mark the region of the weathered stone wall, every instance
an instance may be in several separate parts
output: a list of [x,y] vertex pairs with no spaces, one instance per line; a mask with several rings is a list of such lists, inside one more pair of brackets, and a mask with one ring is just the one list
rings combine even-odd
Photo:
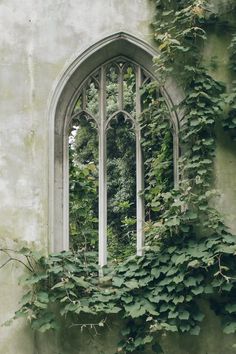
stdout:
[[[1,54],[0,77],[1,82],[0,137],[0,209],[0,237],[5,240],[9,246],[14,246],[14,240],[32,241],[39,247],[47,251],[49,242],[49,200],[48,196],[49,184],[49,153],[52,147],[49,143],[49,124],[48,109],[55,85],[61,75],[77,55],[98,41],[113,33],[121,31],[130,33],[143,40],[151,43],[149,24],[155,11],[149,0],[27,0],[2,0],[0,4],[0,38]],[[24,322],[18,321],[9,327],[2,327],[0,333],[0,353],[9,354],[111,354],[118,340],[120,324],[116,320],[112,330],[105,330],[104,336],[93,339],[89,334],[79,334],[77,329],[68,329],[58,336],[47,335],[46,337],[33,334]],[[218,207],[223,212],[230,227],[236,232],[236,146],[220,128],[217,132],[218,140],[215,163],[215,185],[219,190]],[[204,330],[200,338],[178,337],[165,338],[164,345],[167,354],[231,354],[233,338],[221,335],[219,321],[209,312],[209,319],[203,323]],[[12,263],[0,271],[1,290],[0,295],[0,323],[11,317],[17,308],[21,292],[18,282],[21,271],[21,267]],[[226,67],[228,59],[226,49],[230,39],[221,35],[210,34],[205,58],[218,57],[218,67],[213,74],[218,79],[226,81],[230,78]]]
[[[52,148],[49,144],[49,130],[48,111],[51,95],[61,73],[65,70],[77,55],[98,41],[113,33],[121,31],[128,32],[146,41],[150,41],[149,24],[153,11],[149,1],[137,0],[80,0],[41,0],[37,1],[31,0],[3,0],[0,4],[0,42],[1,52],[0,79],[1,83],[0,136],[0,198],[1,202],[0,223],[0,238],[6,238],[11,247],[12,240],[34,241],[37,246],[47,250],[49,242],[48,228],[49,222],[48,198],[49,180],[49,152]],[[11,354],[29,354],[38,353],[37,349],[41,343],[34,344],[35,339],[28,327],[23,322],[17,321],[10,327],[0,328],[0,353]],[[21,267],[11,264],[0,272],[1,289],[0,294],[0,322],[3,322],[13,315],[18,306],[21,290],[17,283]],[[43,344],[50,348],[50,354],[59,352],[54,345],[42,340]],[[40,353],[46,353],[45,347]]]

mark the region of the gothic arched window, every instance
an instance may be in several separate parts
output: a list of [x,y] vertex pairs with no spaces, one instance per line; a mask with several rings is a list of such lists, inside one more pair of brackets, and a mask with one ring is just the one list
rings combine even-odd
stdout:
[[[148,161],[160,146],[159,141],[163,137],[158,132],[156,136],[157,125],[152,133],[152,124],[157,124],[155,117],[163,115],[167,117],[165,124],[165,139],[170,142],[172,157],[171,165],[173,184],[178,185],[178,131],[180,122],[174,108],[184,98],[171,77],[161,89],[156,89],[154,83],[158,83],[158,74],[154,71],[153,58],[157,53],[150,45],[127,33],[119,32],[101,40],[79,54],[71,63],[59,79],[51,98],[48,112],[50,125],[49,134],[49,219],[50,251],[57,252],[68,250],[73,237],[80,230],[81,237],[86,241],[87,233],[99,249],[99,266],[106,265],[107,249],[112,256],[119,253],[119,238],[114,252],[114,235],[121,235],[120,231],[126,229],[123,254],[134,254],[143,255],[144,231],[149,220],[157,220],[159,216],[155,212],[155,201],[147,198],[146,191],[160,188],[149,172]],[[82,194],[84,190],[89,190],[91,197],[89,201]],[[76,219],[78,207],[83,219]],[[161,160],[161,164],[167,166],[170,162]],[[78,193],[71,193],[71,189],[77,189]],[[87,225],[81,228],[81,220]],[[78,200],[71,200],[78,194]],[[151,105],[151,114],[147,112]],[[150,128],[147,133],[145,125]],[[161,157],[165,158],[164,150]],[[142,120],[145,116],[146,123]]]
[[[86,232],[93,233],[96,240],[96,227],[98,227],[98,235],[99,265],[102,267],[107,264],[107,234],[116,228],[118,234],[122,235],[122,228],[130,224],[129,232],[136,238],[136,255],[143,256],[145,211],[144,198],[144,165],[141,140],[142,139],[140,117],[142,113],[158,96],[157,89],[153,89],[148,98],[144,89],[152,84],[152,75],[136,63],[124,57],[118,57],[103,64],[88,76],[80,86],[71,101],[69,111],[68,130],[70,153],[70,188],[73,200],[70,200],[70,216],[71,220],[70,227],[71,236],[79,234],[86,239]],[[88,195],[78,201],[74,196],[83,193],[83,187],[90,191],[90,199],[88,202]],[[122,205],[126,213],[125,219],[116,221],[117,226],[114,221],[120,211]],[[113,200],[112,190],[111,185],[115,194],[119,197],[119,202]],[[84,224],[77,219],[76,213],[80,214],[80,219],[85,219]],[[118,163],[122,165],[123,173],[117,167]],[[123,184],[117,180],[123,177]],[[84,187],[85,180],[89,183]],[[84,231],[79,230],[81,225]],[[96,185],[96,177],[98,177],[98,182]]]

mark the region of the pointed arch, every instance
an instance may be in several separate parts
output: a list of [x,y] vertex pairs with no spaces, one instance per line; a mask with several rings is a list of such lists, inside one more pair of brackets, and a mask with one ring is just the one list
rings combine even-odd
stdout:
[[[119,56],[124,56],[142,66],[158,80],[158,75],[156,75],[153,64],[153,59],[158,53],[154,48],[147,43],[132,35],[124,32],[120,32],[111,35],[94,44],[87,49],[77,55],[75,59],[70,63],[57,80],[55,87],[50,98],[48,111],[49,127],[49,224],[49,251],[59,251],[68,249],[69,245],[69,198],[68,175],[68,156],[67,141],[66,137],[67,133],[66,129],[68,121],[68,106],[76,94],[78,88],[89,75],[98,67],[107,61]],[[176,185],[178,182],[178,163],[177,165],[179,147],[178,136],[179,126],[181,122],[180,114],[174,108],[182,99],[183,95],[180,89],[178,89],[176,83],[170,78],[163,89],[162,94],[170,111],[171,120],[173,124],[174,160],[175,169],[174,173]]]

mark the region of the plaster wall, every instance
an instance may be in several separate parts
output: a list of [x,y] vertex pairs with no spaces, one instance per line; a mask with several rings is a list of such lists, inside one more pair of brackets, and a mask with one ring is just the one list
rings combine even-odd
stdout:
[[[121,31],[130,33],[151,44],[151,36],[149,27],[154,11],[150,0],[65,0],[23,0],[2,0],[0,4],[0,79],[1,83],[0,126],[0,239],[7,245],[14,248],[18,241],[34,242],[36,247],[47,251],[49,242],[48,226],[49,204],[48,192],[49,182],[49,153],[52,147],[49,143],[49,132],[48,109],[53,91],[60,75],[80,53],[101,39],[113,33]],[[24,322],[19,321],[8,327],[1,327],[0,332],[0,354],[111,354],[117,342],[120,324],[114,320],[115,325],[114,330],[105,331],[103,337],[92,339],[88,333],[83,336],[76,331],[69,330],[56,337],[34,335]],[[236,148],[225,133],[219,130],[215,164],[215,185],[219,189],[218,206],[225,214],[229,225],[236,233]],[[234,338],[222,336],[219,323],[208,310],[208,319],[204,324],[205,332],[198,341],[185,337],[163,339],[167,354],[228,354],[233,353],[232,345]],[[0,324],[12,316],[18,305],[21,289],[17,284],[22,271],[20,267],[12,263],[0,271]],[[228,81],[226,43],[225,38],[217,35],[209,37],[208,58],[215,55],[220,59],[218,69],[213,73],[217,79]],[[65,338],[70,338],[70,345],[65,343]]]
[[[153,11],[150,1],[136,0],[89,0],[85,1],[69,0],[65,1],[57,0],[38,1],[28,0],[3,0],[0,4],[0,79],[1,83],[0,122],[0,234],[1,240],[6,239],[6,244],[12,246],[15,240],[35,242],[37,248],[43,248],[46,252],[49,243],[48,234],[48,195],[49,173],[48,166],[50,146],[49,145],[49,133],[48,108],[51,95],[60,75],[80,53],[101,39],[116,32],[122,31],[130,33],[146,41],[150,41],[149,24]],[[3,327],[0,331],[0,353],[9,354],[28,354],[39,353],[30,330],[20,321],[9,327]],[[0,273],[1,288],[0,295],[0,323],[10,318],[17,308],[21,290],[17,285],[20,271],[16,266],[10,265]]]
[[[218,209],[222,214],[227,224],[235,235],[236,233],[236,152],[236,142],[233,142],[228,133],[227,133],[222,129],[219,123],[216,129],[216,150],[214,176],[215,176],[214,185],[217,191],[217,195],[214,202]],[[205,59],[205,65],[207,65],[211,74],[216,80],[225,84],[228,89],[230,88],[232,80],[232,74],[228,68],[229,61],[228,52],[228,48],[230,44],[231,36],[220,28],[215,28],[208,33],[208,41],[204,51]],[[231,21],[233,26],[235,23],[235,18],[231,15],[226,14],[226,18]]]

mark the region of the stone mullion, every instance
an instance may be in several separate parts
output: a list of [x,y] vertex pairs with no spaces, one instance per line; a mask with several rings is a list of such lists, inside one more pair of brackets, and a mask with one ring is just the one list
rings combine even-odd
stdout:
[[124,108],[123,90],[123,67],[119,67],[119,71],[118,84],[118,110],[123,110]]
[[142,73],[139,65],[136,69],[136,225],[137,231],[136,247],[137,247],[136,251],[138,256],[142,256],[144,252],[144,210],[144,197],[143,195],[144,185],[143,157],[141,143],[141,132],[140,125],[138,122],[139,117],[141,113],[141,99],[140,90],[142,83]]
[[100,111],[99,134],[99,263],[100,269],[107,264],[107,170],[106,166],[107,162],[106,139],[106,76],[105,67],[102,65],[101,72],[100,100]]

